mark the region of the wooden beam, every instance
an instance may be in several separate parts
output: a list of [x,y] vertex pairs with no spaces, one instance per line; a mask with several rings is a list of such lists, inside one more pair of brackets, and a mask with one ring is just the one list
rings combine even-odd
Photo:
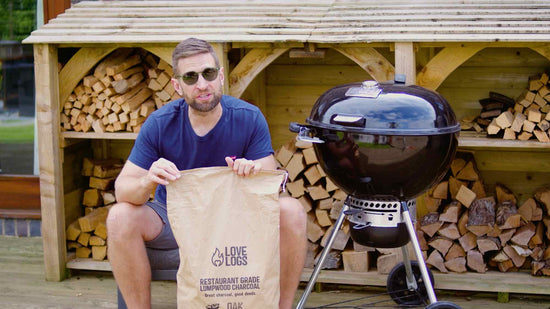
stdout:
[[537,52],[541,55],[550,60],[550,45],[547,44],[543,46],[529,47],[533,50]]
[[37,128],[41,135],[38,140],[41,202],[42,220],[42,236],[44,243],[44,265],[46,281],[60,281],[66,277],[65,266],[66,259],[65,236],[65,228],[63,194],[63,179],[60,146],[59,140],[60,136],[59,117],[60,112],[59,99],[59,86],[57,62],[58,56],[56,47],[48,44],[34,44],[34,53],[36,96],[36,110]]
[[236,97],[240,97],[247,87],[262,70],[281,55],[289,49],[287,48],[277,48],[275,49],[253,49],[249,51],[232,71],[229,75],[229,95]]
[[392,64],[374,48],[368,47],[349,47],[343,48],[338,47],[333,48],[355,62],[371,75],[371,77],[380,82],[394,80],[395,70]]
[[471,57],[484,48],[481,46],[473,46],[471,47],[447,47],[442,50],[430,60],[428,64],[425,66],[417,76],[416,81],[417,85],[433,90],[436,90],[453,71]]
[[415,52],[414,47],[412,42],[395,42],[395,74],[404,74],[406,77],[406,85],[412,85],[416,84],[416,71]]
[[224,89],[224,93],[229,93],[229,61],[227,55],[228,50],[230,46],[226,43],[211,43],[218,57],[220,63],[220,67],[224,68],[223,69],[224,79],[223,85]]

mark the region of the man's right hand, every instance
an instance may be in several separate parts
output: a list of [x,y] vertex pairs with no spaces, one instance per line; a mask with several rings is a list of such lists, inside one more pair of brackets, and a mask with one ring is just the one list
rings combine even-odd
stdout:
[[147,180],[163,185],[168,185],[169,181],[173,181],[178,179],[182,176],[175,164],[170,161],[163,158],[160,158],[152,164],[148,171],[147,176]]

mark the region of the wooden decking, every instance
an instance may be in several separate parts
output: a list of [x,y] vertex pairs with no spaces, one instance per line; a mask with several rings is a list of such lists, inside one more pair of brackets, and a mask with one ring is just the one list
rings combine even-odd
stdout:
[[[45,282],[42,247],[42,239],[37,237],[19,237],[0,236],[0,307],[8,309],[25,309],[46,308],[79,309],[116,308],[116,284],[110,272],[83,272],[75,273],[68,279],[61,282]],[[463,308],[506,309],[518,308],[527,309],[550,309],[550,296],[524,295],[511,294],[509,303],[498,303],[496,293],[487,293],[436,291],[439,300],[452,302],[459,305]],[[344,301],[354,301],[337,306],[323,307],[326,308],[371,308],[362,304],[380,301],[389,300],[389,296],[383,295],[384,289],[377,287],[322,285],[323,291],[311,293],[306,308],[317,308]],[[176,288],[176,282],[157,282],[152,283],[153,308],[157,309],[166,308],[175,308]],[[392,301],[384,302],[386,308],[396,306]],[[301,289],[297,294],[297,300],[301,295]],[[369,296],[373,297],[360,299]]]

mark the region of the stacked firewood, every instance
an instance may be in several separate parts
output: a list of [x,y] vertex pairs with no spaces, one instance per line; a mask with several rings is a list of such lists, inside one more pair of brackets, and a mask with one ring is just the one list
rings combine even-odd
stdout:
[[532,76],[529,80],[528,86],[516,100],[494,92],[490,92],[489,98],[484,98],[479,101],[482,106],[481,114],[476,117],[468,117],[463,119],[461,123],[462,130],[475,130],[478,132],[486,132],[489,137],[499,137],[510,140],[524,140],[535,139],[541,142],[550,142],[550,87],[548,74],[545,73],[539,76]]
[[89,178],[89,187],[83,192],[82,204],[84,207],[84,216],[79,218],[70,224],[66,230],[67,247],[69,251],[75,250],[76,258],[89,258],[90,256],[95,260],[102,260],[106,259],[107,251],[106,243],[107,237],[106,220],[109,209],[115,201],[114,188],[114,182],[122,167],[122,162],[118,159],[93,160],[95,159],[84,158],[81,174]]
[[514,193],[502,184],[497,184],[493,195],[488,195],[480,178],[472,155],[468,153],[460,153],[452,163],[450,171],[445,179],[431,189],[424,199],[428,213],[420,219],[417,228],[418,239],[427,258],[426,263],[442,272],[464,272],[471,270],[482,273],[491,268],[496,268],[503,272],[526,268],[530,268],[533,275],[550,275],[550,188],[541,188],[536,190],[534,196],[519,205]]
[[170,82],[173,73],[172,68],[167,62],[141,49],[119,48],[106,57],[91,70],[90,74],[84,77],[75,88],[64,103],[60,118],[62,129],[66,131],[72,130],[83,132],[93,131],[97,133],[125,131],[137,133],[148,115],[165,104],[178,96]]
[[[341,190],[326,176],[319,163],[311,143],[293,140],[276,151],[276,158],[281,168],[288,171],[287,193],[300,201],[307,213],[308,218],[307,225],[308,253],[305,268],[312,268],[321,251],[321,247],[325,246],[328,237],[343,206],[346,194]],[[349,227],[347,223],[340,229],[324,264],[324,269],[338,269],[342,264],[342,252],[346,247],[350,238],[348,231]]]

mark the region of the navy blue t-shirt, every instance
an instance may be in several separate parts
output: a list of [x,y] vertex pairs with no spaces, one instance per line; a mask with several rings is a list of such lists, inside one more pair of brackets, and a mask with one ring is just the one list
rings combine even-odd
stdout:
[[[252,160],[263,158],[273,153],[269,131],[265,118],[259,109],[255,106],[239,99],[224,95],[221,100],[223,111],[221,118],[212,130],[202,137],[195,134],[191,126],[188,115],[188,106],[183,99],[173,101],[154,112],[149,116],[142,126],[128,160],[142,168],[148,170],[153,162],[160,158],[164,158],[174,163],[179,170],[184,170],[202,167],[221,166],[226,166],[225,157],[230,156]],[[166,204],[166,186],[160,185],[156,188],[155,199]]]

